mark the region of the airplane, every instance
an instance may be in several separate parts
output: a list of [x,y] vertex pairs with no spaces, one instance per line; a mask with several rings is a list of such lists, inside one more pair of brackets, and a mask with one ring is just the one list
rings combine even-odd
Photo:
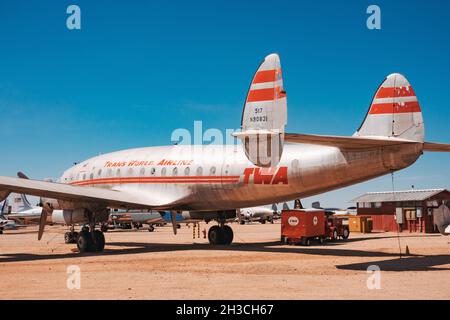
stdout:
[[[219,223],[209,229],[208,238],[211,245],[230,245],[233,240],[233,229],[227,225],[227,219],[236,217],[236,208],[266,205],[312,196],[365,181],[409,167],[425,152],[450,152],[450,144],[424,142],[424,123],[420,106],[413,88],[403,75],[394,73],[387,76],[376,92],[368,111],[361,125],[353,136],[335,136],[286,133],[287,115],[287,100],[284,88],[280,59],[278,54],[270,54],[262,62],[253,77],[245,102],[241,118],[241,129],[232,135],[243,143],[230,145],[188,145],[180,144],[168,146],[136,148],[100,155],[81,162],[66,170],[57,182],[33,180],[0,176],[0,201],[13,191],[42,197],[43,207],[37,239],[42,239],[46,217],[54,210],[63,210],[72,222],[87,223],[90,230],[82,230],[78,236],[77,245],[79,252],[101,252],[106,244],[103,233],[95,228],[97,222],[106,221],[108,208],[166,210],[171,211],[171,218],[174,223],[178,211],[189,211],[190,217],[201,220],[212,218]],[[171,224],[176,235],[176,223]]]
[[4,229],[5,230],[17,230],[17,229],[25,227],[23,224],[21,224],[14,220],[8,218],[6,215],[8,212],[10,207],[9,204],[8,199],[5,199],[1,207],[0,216],[0,234],[3,234]]
[[26,196],[27,195],[14,193],[11,195],[12,201],[12,205],[7,204],[6,208],[8,208],[5,213],[8,219],[15,221],[22,224],[33,223],[38,223],[41,217],[42,209],[40,206],[32,206],[28,200]]
[[147,223],[149,232],[153,232],[155,228],[154,225],[166,223],[163,216],[160,212],[151,210],[130,210],[126,211],[122,210],[115,210],[110,213],[107,225],[102,225],[102,231],[104,232],[110,229],[120,228],[125,229],[130,229],[134,226],[139,229],[143,225]]
[[273,208],[261,207],[262,206],[240,209],[239,208],[237,213],[239,220],[240,224],[245,224],[245,222],[249,222],[256,221],[260,222],[261,224],[265,224],[267,221],[272,223],[278,214],[278,210],[276,204],[273,204],[272,207]]

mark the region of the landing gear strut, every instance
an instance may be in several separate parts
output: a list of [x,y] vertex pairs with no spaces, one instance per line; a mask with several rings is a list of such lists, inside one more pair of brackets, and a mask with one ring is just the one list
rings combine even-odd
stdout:
[[217,226],[212,226],[209,230],[208,235],[208,239],[210,243],[210,244],[217,245],[229,245],[232,243],[234,235],[233,232],[232,228],[226,225],[219,226],[215,225]]

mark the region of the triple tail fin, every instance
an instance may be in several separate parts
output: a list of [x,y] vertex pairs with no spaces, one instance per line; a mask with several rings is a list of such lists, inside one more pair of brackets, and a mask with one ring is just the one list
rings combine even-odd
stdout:
[[425,133],[424,127],[424,123],[420,106],[416,95],[408,80],[401,74],[395,73],[388,76],[379,87],[372,101],[368,112],[362,124],[354,136],[361,137],[382,137],[395,138],[418,142],[423,142]]
[[241,131],[233,133],[234,136],[242,140],[245,153],[248,159],[254,164],[261,167],[271,167],[275,166],[279,163],[283,150],[284,137],[285,127],[287,123],[287,100],[286,93],[284,89],[281,65],[278,54],[269,54],[263,61],[258,68],[251,82],[243,109],[241,121]]

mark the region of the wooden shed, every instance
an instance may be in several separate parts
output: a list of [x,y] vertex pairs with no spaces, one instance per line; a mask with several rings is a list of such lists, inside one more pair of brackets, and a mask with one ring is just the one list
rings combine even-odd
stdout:
[[371,216],[372,222],[372,231],[403,231],[429,233],[433,233],[437,232],[433,218],[433,209],[437,208],[443,203],[450,203],[450,192],[445,189],[434,189],[416,190],[412,189],[406,191],[370,192],[360,196],[353,200],[357,205],[357,215]]

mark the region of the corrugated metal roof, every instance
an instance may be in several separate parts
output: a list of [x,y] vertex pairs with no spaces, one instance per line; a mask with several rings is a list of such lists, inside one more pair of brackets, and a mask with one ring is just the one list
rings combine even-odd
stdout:
[[448,190],[444,189],[426,189],[424,190],[413,190],[397,191],[393,193],[392,191],[382,192],[370,192],[360,196],[352,200],[351,202],[381,202],[404,201],[422,201],[427,199],[435,195]]

